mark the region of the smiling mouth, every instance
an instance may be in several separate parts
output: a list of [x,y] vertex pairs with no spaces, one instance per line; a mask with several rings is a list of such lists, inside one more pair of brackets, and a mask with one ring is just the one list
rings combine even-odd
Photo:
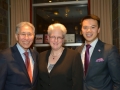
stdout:
[[31,43],[29,42],[24,42],[24,44],[28,45],[29,44]]
[[59,44],[53,43],[54,45],[58,45]]
[[91,34],[86,34],[87,37],[91,37],[93,35]]

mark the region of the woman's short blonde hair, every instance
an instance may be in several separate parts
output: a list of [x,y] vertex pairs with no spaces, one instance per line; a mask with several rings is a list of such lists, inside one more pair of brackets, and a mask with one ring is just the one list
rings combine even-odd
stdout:
[[63,37],[66,35],[67,31],[66,27],[62,24],[60,23],[55,23],[48,26],[48,35],[50,35],[52,31],[57,30],[61,30],[63,34]]

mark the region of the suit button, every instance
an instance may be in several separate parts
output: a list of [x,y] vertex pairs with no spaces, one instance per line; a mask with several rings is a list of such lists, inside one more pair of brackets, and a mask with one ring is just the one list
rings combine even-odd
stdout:
[[51,85],[49,84],[48,84],[49,86]]

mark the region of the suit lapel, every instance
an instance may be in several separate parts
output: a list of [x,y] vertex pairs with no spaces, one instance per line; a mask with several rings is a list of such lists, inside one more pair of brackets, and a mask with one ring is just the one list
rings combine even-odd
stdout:
[[53,75],[56,70],[56,69],[59,65],[60,64],[62,63],[64,59],[67,52],[67,48],[65,48],[62,53],[59,59],[58,60],[55,64],[53,68],[50,73],[51,77]]
[[27,72],[26,67],[22,58],[22,57],[17,48],[15,44],[12,48],[11,46],[11,50],[13,54],[12,54],[15,61],[16,61],[23,71],[28,78],[29,79],[28,73]]
[[35,79],[37,76],[38,71],[37,66],[37,61],[35,60],[39,59],[35,56],[38,56],[32,51],[34,50],[30,50],[34,63],[33,74],[33,80],[32,84],[35,80]]

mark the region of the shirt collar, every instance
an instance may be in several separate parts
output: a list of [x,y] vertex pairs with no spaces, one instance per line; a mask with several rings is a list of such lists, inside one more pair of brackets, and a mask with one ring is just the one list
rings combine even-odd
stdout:
[[[16,45],[21,55],[22,54],[26,51],[19,45],[19,44],[18,42]],[[30,52],[28,48],[27,52]]]
[[[90,47],[95,47],[96,44],[98,40],[98,38],[96,38],[90,45],[92,46]],[[86,43],[85,41],[85,45],[88,45]]]

